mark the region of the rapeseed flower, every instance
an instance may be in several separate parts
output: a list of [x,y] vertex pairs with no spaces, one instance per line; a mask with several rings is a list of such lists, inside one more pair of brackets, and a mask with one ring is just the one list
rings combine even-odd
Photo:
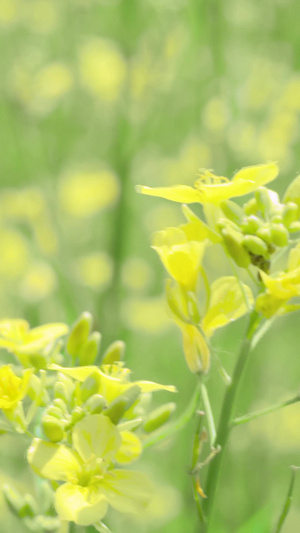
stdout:
[[178,185],[170,187],[164,187],[152,188],[144,186],[137,186],[137,191],[143,194],[164,198],[173,201],[186,204],[193,203],[220,205],[222,201],[235,197],[243,196],[272,181],[277,177],[279,170],[276,163],[270,163],[261,165],[245,167],[236,173],[231,181],[224,177],[214,175],[211,171],[207,170],[202,171],[199,178],[195,183],[194,188],[189,186],[182,185]]
[[72,448],[62,445],[46,442],[40,439],[34,439],[28,453],[28,461],[34,471],[41,476],[50,480],[63,482],[55,492],[55,509],[61,519],[74,522],[79,525],[87,526],[102,520],[106,513],[109,505],[120,512],[139,512],[141,508],[146,507],[151,498],[151,485],[146,476],[139,472],[115,468],[114,462],[118,460],[118,453],[122,448],[122,437],[116,426],[105,415],[89,415],[76,424],[72,433]]
[[5,365],[0,368],[0,409],[5,410],[10,410],[14,409],[19,402],[25,395],[27,391],[31,374],[31,370],[26,370],[21,378],[15,375],[10,365]]

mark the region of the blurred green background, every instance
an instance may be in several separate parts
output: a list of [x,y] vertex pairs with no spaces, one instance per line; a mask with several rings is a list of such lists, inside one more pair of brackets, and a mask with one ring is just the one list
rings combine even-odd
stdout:
[[[136,195],[134,185],[193,184],[199,168],[213,168],[215,172],[229,177],[241,166],[277,160],[282,172],[273,187],[281,193],[300,168],[300,37],[299,30],[300,4],[296,0],[254,1],[240,0],[66,0],[0,0],[1,77],[0,100],[1,129],[0,134],[0,317],[24,317],[34,326],[49,321],[73,321],[84,309],[93,312],[97,329],[103,333],[103,348],[117,338],[127,343],[127,362],[135,377],[177,385],[178,414],[186,407],[195,383],[183,360],[180,334],[169,319],[163,299],[164,271],[149,243],[152,231],[183,222],[179,205]],[[231,438],[217,501],[217,510],[213,533],[267,533],[273,529],[289,484],[289,464],[300,464],[300,413],[298,405],[236,429]],[[115,533],[139,532],[192,533],[198,530],[189,474],[194,421],[176,438],[144,453],[144,466],[159,486],[157,503],[148,515],[135,524],[111,515],[109,524]],[[238,402],[238,415],[294,395],[299,386],[298,314],[278,321],[256,349],[246,374]],[[1,480],[17,479],[21,489],[29,480],[23,456],[28,442],[21,437],[18,445],[5,436],[1,445]],[[216,335],[214,345],[229,372],[233,367],[244,325],[243,320]],[[297,482],[294,505],[284,528],[285,533],[300,531],[300,486]],[[208,385],[214,409],[218,412],[225,386],[213,368]],[[19,526],[1,503],[1,532],[8,533]],[[208,268],[218,276],[220,260],[211,258]],[[157,393],[157,403],[174,400],[166,393]]]

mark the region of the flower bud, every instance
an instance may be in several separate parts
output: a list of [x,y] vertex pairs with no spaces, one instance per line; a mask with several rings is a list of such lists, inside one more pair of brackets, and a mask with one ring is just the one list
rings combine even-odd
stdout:
[[44,355],[40,354],[36,353],[38,354],[29,354],[28,357],[29,364],[37,370],[46,369],[47,367],[47,359]]
[[100,383],[101,379],[99,373],[95,372],[93,374],[87,377],[81,386],[81,397],[83,402],[84,402],[93,395],[95,395],[98,391],[100,387]]
[[272,239],[271,230],[269,225],[265,225],[264,227],[260,228],[257,232],[257,236],[262,239],[262,240],[268,244],[270,244],[272,243]]
[[172,402],[167,404],[156,409],[150,413],[144,422],[143,427],[144,431],[148,433],[153,431],[157,429],[167,422],[175,410],[176,408],[176,404]]
[[279,198],[277,193],[265,187],[261,187],[256,190],[255,195],[258,207],[258,208],[265,217],[271,216],[274,212],[278,210],[279,202]]
[[54,417],[60,420],[63,418],[63,413],[59,407],[52,405],[51,405],[47,408],[46,413],[46,414],[52,417]]
[[244,212],[242,208],[237,204],[234,202],[230,200],[226,200],[221,202],[220,206],[223,212],[227,218],[233,222],[238,225],[240,224],[244,217]]
[[282,224],[271,224],[271,232],[272,240],[273,244],[277,246],[282,247],[286,246],[288,243],[289,237],[289,233],[285,226]]
[[73,410],[71,414],[72,422],[74,424],[81,420],[85,415],[85,413],[83,409],[81,407],[77,406],[73,409]]
[[226,249],[231,257],[233,258],[237,265],[243,268],[247,268],[250,264],[250,258],[248,254],[242,245],[243,238],[241,234],[229,229],[225,229],[221,231]]
[[258,210],[258,206],[257,203],[256,198],[251,198],[248,202],[243,205],[245,214],[249,216],[252,215],[256,214]]
[[17,491],[12,487],[7,485],[4,485],[2,491],[3,489],[3,495],[6,502],[10,510],[15,516],[20,517],[19,513],[23,507],[25,503],[25,500],[23,496]]
[[41,395],[41,398],[39,401],[39,406],[43,407],[49,403],[49,397],[48,392],[44,389],[41,394],[40,391],[41,387],[40,382],[40,378],[34,374],[33,373],[30,377],[29,385],[27,393],[31,400],[35,401],[37,397]]
[[116,424],[120,421],[125,413],[134,403],[138,398],[140,394],[141,390],[137,385],[134,385],[128,389],[122,394],[119,396],[110,404],[108,408],[104,413],[107,417],[108,416],[113,423]]
[[118,340],[109,345],[103,356],[102,363],[103,364],[113,364],[113,363],[121,361],[124,357],[125,350],[126,346],[124,342],[119,340]]
[[67,404],[69,401],[70,400],[66,385],[62,382],[61,381],[57,381],[54,385],[54,394],[55,398],[61,399]]
[[289,227],[289,232],[292,233],[300,231],[300,222],[296,221],[296,222],[291,223]]
[[92,365],[95,361],[98,354],[99,349],[101,340],[101,334],[98,332],[93,332],[88,338],[81,348],[79,354],[79,362],[81,366],[85,366]]
[[68,352],[73,358],[77,357],[81,348],[83,344],[85,344],[88,338],[92,325],[92,316],[89,312],[85,312],[81,314],[81,315],[72,327],[69,335],[66,348]]
[[64,435],[64,425],[62,421],[57,418],[52,417],[54,416],[45,415],[42,420],[42,424],[43,430],[47,438],[52,442],[57,442],[62,440]]
[[240,232],[240,227],[231,220],[226,218],[220,218],[219,220],[218,218],[217,224],[216,224],[219,231],[222,232],[223,229],[228,229],[226,228],[232,229],[237,232]]
[[289,228],[290,224],[298,220],[299,216],[299,210],[298,205],[292,202],[288,202],[284,207],[283,214],[283,222],[286,227]]
[[68,414],[68,409],[66,403],[61,399],[57,398],[53,400],[53,405],[59,409],[63,415]]
[[253,254],[259,256],[268,257],[268,248],[265,242],[260,238],[256,236],[252,235],[248,235],[243,238],[243,244],[244,248]]
[[242,231],[247,234],[256,234],[258,230],[262,227],[263,223],[261,219],[254,215],[252,215],[248,217],[242,222],[241,227]]
[[92,414],[98,414],[102,412],[106,407],[106,402],[104,398],[104,397],[99,394],[94,394],[86,401],[85,406],[89,413]]

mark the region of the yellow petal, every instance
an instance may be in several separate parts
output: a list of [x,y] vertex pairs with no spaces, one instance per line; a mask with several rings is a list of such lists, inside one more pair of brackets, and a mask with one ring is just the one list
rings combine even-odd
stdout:
[[65,483],[56,490],[55,495],[55,509],[61,520],[65,520],[70,522],[74,522],[79,525],[84,526],[92,525],[102,519],[107,512],[108,505],[106,497],[96,488],[82,486],[70,483]]
[[141,442],[137,436],[133,433],[129,431],[121,431],[121,437],[122,441],[119,450],[118,450],[115,458],[118,463],[125,464],[130,463],[140,457],[142,451],[142,447]]

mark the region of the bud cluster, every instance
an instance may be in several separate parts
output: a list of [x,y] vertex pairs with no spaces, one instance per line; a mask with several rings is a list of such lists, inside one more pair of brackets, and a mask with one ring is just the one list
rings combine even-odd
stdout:
[[277,249],[287,246],[293,233],[300,231],[299,208],[297,204],[291,201],[281,204],[277,193],[265,187],[261,187],[255,192],[255,196],[242,207],[230,200],[225,200],[220,204],[225,217],[218,220],[218,228],[222,236],[227,251],[240,267],[246,268],[251,264],[269,273],[271,257]]

